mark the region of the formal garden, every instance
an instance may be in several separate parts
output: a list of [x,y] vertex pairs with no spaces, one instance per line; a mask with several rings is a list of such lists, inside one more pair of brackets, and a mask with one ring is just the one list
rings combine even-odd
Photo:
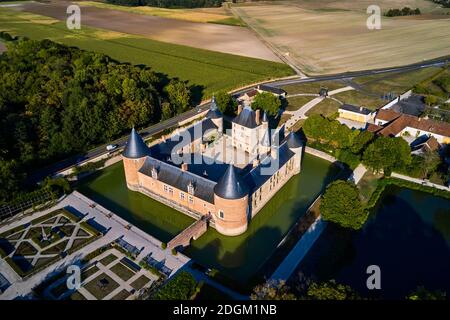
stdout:
[[25,278],[34,274],[54,263],[65,256],[79,250],[83,247],[101,237],[101,232],[94,227],[90,225],[90,221],[83,221],[83,215],[70,208],[64,208],[49,213],[30,222],[8,230],[0,234],[0,255],[13,269],[20,277]]

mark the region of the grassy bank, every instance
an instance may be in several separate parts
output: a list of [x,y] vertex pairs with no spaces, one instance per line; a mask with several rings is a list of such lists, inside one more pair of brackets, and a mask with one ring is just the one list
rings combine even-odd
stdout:
[[5,8],[0,8],[0,30],[37,40],[48,39],[71,46],[106,54],[119,61],[147,65],[156,71],[171,77],[176,77],[198,87],[198,91],[207,97],[220,90],[229,90],[256,82],[290,75],[294,73],[287,65],[263,60],[216,52],[157,41],[127,34],[83,26],[81,30],[67,30],[65,23],[41,15],[19,12]]

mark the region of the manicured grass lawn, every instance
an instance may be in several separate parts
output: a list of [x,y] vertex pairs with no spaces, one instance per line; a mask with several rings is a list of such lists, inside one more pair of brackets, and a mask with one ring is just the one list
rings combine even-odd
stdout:
[[[117,288],[119,287],[119,284],[106,274],[102,273],[94,279],[87,284],[85,285],[85,289],[89,291],[96,299],[101,300]],[[105,280],[106,280],[104,287],[100,285],[100,281],[104,279]]]
[[82,281],[84,281],[91,276],[96,273],[99,269],[97,266],[94,265],[90,267],[82,272],[81,275]]
[[365,204],[369,200],[372,194],[375,190],[377,186],[377,182],[381,177],[382,176],[373,174],[370,170],[368,170],[361,179],[357,185],[358,189],[359,189],[362,200]]
[[332,96],[343,103],[352,104],[352,105],[361,106],[365,107],[369,109],[374,110],[383,106],[389,102],[375,96],[370,95],[354,90],[342,92]]
[[87,300],[82,294],[77,291],[75,292],[70,296],[70,300]]
[[123,280],[126,281],[130,279],[135,273],[132,271],[130,269],[120,262],[119,262],[109,269],[113,272]]
[[307,103],[315,98],[314,96],[295,96],[297,97],[292,97],[288,98],[288,104],[286,108],[287,111],[295,111],[297,110]]
[[124,300],[131,295],[130,294],[130,293],[124,289],[122,290],[118,293],[118,294],[114,296],[111,300]]
[[342,82],[338,81],[320,81],[322,82],[317,82],[303,83],[284,86],[281,88],[283,89],[289,94],[304,93],[319,94],[321,88],[326,88],[330,91],[341,88],[346,86],[347,85]]
[[138,291],[151,281],[149,278],[144,275],[141,275],[141,276],[132,282],[131,285],[134,289]]
[[83,26],[81,30],[68,30],[64,22],[56,22],[52,19],[34,14],[23,13],[0,7],[0,30],[6,31],[14,35],[26,36],[31,39],[50,39],[71,46],[76,46],[82,49],[103,53],[117,60],[134,64],[142,64],[150,67],[155,71],[165,74],[170,77],[176,77],[202,89],[205,97],[223,89],[229,90],[263,80],[291,75],[293,71],[286,65],[279,63],[216,52],[151,40],[147,38]]
[[307,112],[306,111],[306,116],[309,116],[313,114],[321,114],[324,116],[328,117],[332,115],[337,112],[340,106],[340,104],[334,100],[329,98],[326,98]]
[[112,253],[107,256],[101,259],[100,262],[102,264],[105,266],[109,265],[111,263],[117,259],[117,256],[113,255],[115,254],[112,254]]

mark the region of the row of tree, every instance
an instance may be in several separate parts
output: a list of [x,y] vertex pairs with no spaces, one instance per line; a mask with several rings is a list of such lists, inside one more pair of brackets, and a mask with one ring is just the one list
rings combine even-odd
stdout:
[[224,1],[222,0],[107,0],[108,3],[121,5],[128,6],[148,6],[168,8],[189,8],[212,7],[217,7],[221,6]]
[[0,202],[13,198],[23,187],[22,183],[29,172],[42,166],[76,153],[82,153],[95,146],[109,141],[126,133],[134,126],[139,127],[157,122],[187,110],[191,103],[191,92],[186,83],[174,79],[170,80],[143,66],[134,66],[114,61],[105,55],[86,51],[46,41],[21,40],[8,42],[8,51],[0,55]]
[[376,138],[375,135],[368,131],[353,130],[335,120],[329,119],[319,115],[311,115],[305,122],[303,126],[303,130],[307,137],[320,143],[327,146],[339,160],[347,164],[352,168],[356,167],[360,161],[369,168],[376,172],[385,171],[383,172],[388,173],[395,169],[402,169],[411,163],[411,159],[410,148],[407,142],[401,138],[380,137]]
[[[279,281],[271,280],[261,285],[255,287],[251,296],[251,300],[338,300],[360,300],[365,299],[348,285],[338,283],[334,280],[319,282],[301,277],[301,281],[294,281],[295,286],[297,287],[296,294],[294,293],[290,286],[283,281]],[[404,298],[410,300],[446,300],[447,294],[442,291],[431,291],[420,285],[411,293]]]
[[420,8],[412,9],[408,7],[404,7],[401,9],[389,9],[385,14],[385,16],[390,17],[401,16],[420,15],[421,13]]

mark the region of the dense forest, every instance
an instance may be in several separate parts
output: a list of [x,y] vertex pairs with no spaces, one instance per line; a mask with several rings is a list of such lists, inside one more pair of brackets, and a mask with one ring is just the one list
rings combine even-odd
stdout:
[[168,8],[190,8],[213,7],[219,7],[225,1],[221,0],[107,0],[108,3],[121,5],[132,6],[148,6]]
[[[162,117],[169,117],[189,109],[191,96],[190,91],[184,82],[176,80],[169,80],[145,67],[119,63],[104,55],[61,45],[48,40],[38,41],[22,40],[8,42],[8,51],[0,55],[0,203],[17,195],[27,175],[35,169],[73,154],[83,152],[99,144],[107,142],[127,132],[134,126],[139,127],[160,121]],[[9,37],[2,34],[4,39]]]

